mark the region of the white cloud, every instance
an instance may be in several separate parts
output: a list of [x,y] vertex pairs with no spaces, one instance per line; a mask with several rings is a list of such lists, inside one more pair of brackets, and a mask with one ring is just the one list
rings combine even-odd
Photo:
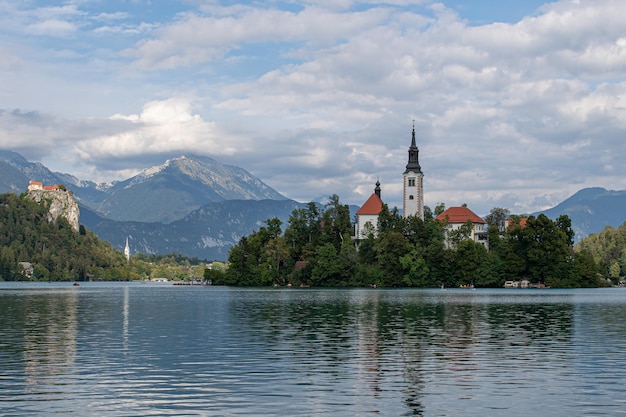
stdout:
[[332,43],[362,29],[375,24],[389,14],[383,10],[376,10],[345,14],[309,7],[298,13],[279,10],[236,6],[231,9],[234,14],[230,15],[205,17],[190,13],[178,21],[157,31],[157,37],[140,41],[136,48],[125,50],[126,54],[137,59],[136,66],[145,69],[173,68],[196,64],[221,58],[227,53],[249,44],[261,44],[265,42],[306,43],[317,45]]
[[27,31],[32,34],[43,36],[64,37],[73,35],[77,30],[76,25],[67,21],[55,19],[49,19],[30,24],[27,27]]
[[[32,139],[41,148],[53,149],[67,167],[80,162],[80,169],[93,175],[121,176],[176,154],[199,153],[245,168],[290,197],[303,201],[336,193],[349,203],[360,204],[372,191],[377,177],[381,179],[385,201],[399,206],[401,190],[399,183],[406,160],[413,118],[415,122],[426,189],[426,203],[467,204],[482,215],[495,206],[507,206],[514,212],[532,211],[556,203],[586,185],[626,190],[626,143],[622,140],[626,121],[626,20],[620,0],[557,1],[545,4],[537,13],[512,23],[490,22],[474,26],[443,3],[419,1],[331,2],[320,0],[289,4],[289,9],[279,9],[279,3],[252,3],[221,7],[218,2],[185,2],[168,16],[138,17],[120,4],[120,9],[85,12],[80,2],[60,7],[21,7],[1,2],[0,58],[0,82],[6,87],[0,97],[0,147],[8,148]],[[26,118],[32,109],[40,111],[37,118]],[[30,30],[37,37],[22,36]]]
[[183,154],[188,152],[209,155],[228,155],[236,152],[236,138],[220,133],[215,122],[208,122],[198,115],[192,113],[192,102],[185,98],[177,97],[165,100],[149,102],[145,104],[141,113],[128,115],[116,114],[111,117],[111,121],[127,121],[127,129],[121,131],[86,139],[75,146],[75,152],[82,161],[96,163],[101,159],[117,158],[121,157],[128,158],[150,154],[158,154],[165,155],[178,153]]

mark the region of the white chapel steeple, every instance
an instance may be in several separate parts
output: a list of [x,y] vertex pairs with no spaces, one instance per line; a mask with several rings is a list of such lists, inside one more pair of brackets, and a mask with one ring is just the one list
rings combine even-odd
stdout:
[[128,262],[130,259],[130,251],[128,237],[126,238],[126,242],[124,250],[124,254]]

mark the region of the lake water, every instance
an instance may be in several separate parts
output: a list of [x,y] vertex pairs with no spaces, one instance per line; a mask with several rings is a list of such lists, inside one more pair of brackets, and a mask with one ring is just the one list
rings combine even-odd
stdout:
[[0,283],[0,416],[72,415],[79,416],[538,416],[626,415],[626,289],[556,290],[460,290],[308,289],[242,289],[219,287],[190,287],[159,284],[117,283],[50,284],[44,283]]

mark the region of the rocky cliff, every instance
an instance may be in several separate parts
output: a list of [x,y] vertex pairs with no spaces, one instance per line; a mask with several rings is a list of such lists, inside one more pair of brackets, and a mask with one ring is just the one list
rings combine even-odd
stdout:
[[51,222],[55,221],[60,216],[64,217],[69,223],[74,230],[78,232],[79,228],[79,219],[80,213],[78,204],[70,192],[62,190],[27,190],[27,196],[38,203],[45,201],[49,203],[48,214],[48,221]]

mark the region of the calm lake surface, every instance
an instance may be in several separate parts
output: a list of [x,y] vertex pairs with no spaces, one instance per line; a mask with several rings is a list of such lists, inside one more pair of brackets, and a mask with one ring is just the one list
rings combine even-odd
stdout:
[[626,415],[626,289],[563,290],[506,290],[246,289],[129,283],[101,284],[0,283],[0,416],[58,415],[97,416],[538,416]]

